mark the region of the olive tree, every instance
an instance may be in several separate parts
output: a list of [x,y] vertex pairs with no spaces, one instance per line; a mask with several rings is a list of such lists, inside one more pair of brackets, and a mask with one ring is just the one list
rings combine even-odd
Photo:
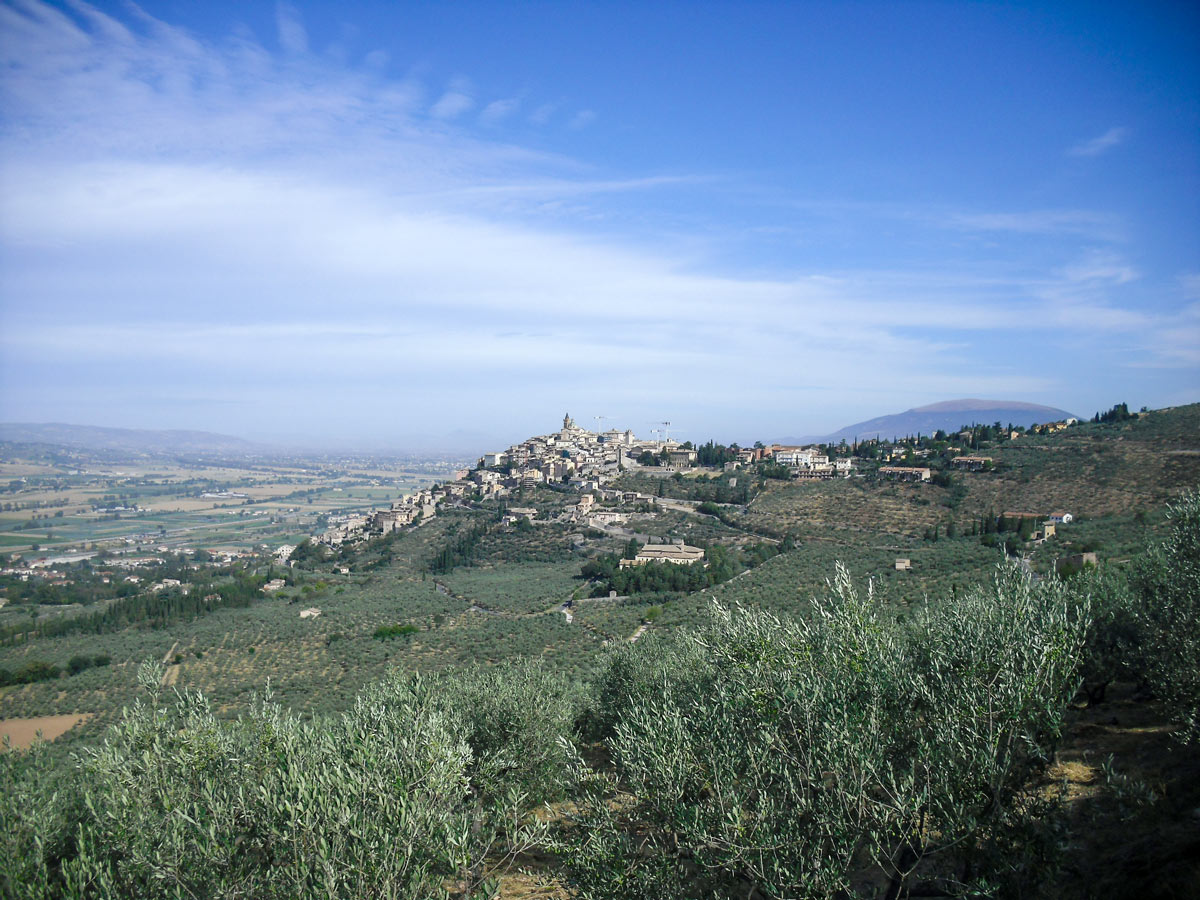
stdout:
[[158,689],[158,669],[148,665],[141,674],[149,699],[136,705],[100,746],[83,757],[84,812],[79,821],[77,854],[63,864],[66,897],[347,897],[420,898],[444,895],[486,849],[486,837],[472,828],[468,775],[471,752],[427,683],[416,677],[393,676],[365,689],[349,712],[335,719],[304,722],[264,698],[245,716],[231,722],[217,718],[202,695],[184,691],[167,704]]
[[1166,540],[1151,550],[1135,569],[1131,581],[1137,604],[1137,618],[1141,642],[1137,660],[1149,685],[1183,727],[1179,734],[1186,742],[1200,737],[1200,625],[1200,491],[1193,490],[1168,507],[1170,527]]
[[618,655],[603,678],[597,722],[611,723],[608,744],[616,764],[617,777],[605,779],[577,763],[582,791],[580,827],[565,834],[560,844],[582,897],[748,896],[752,890],[770,897],[824,897],[854,889],[856,877],[883,881],[895,897],[920,878],[949,893],[1014,874],[1014,851],[1034,811],[1021,790],[1054,743],[1064,708],[1076,688],[1075,672],[1088,612],[1062,585],[1035,585],[1014,568],[1002,568],[991,588],[921,612],[909,624],[899,625],[869,589],[860,592],[840,565],[825,597],[815,599],[810,617],[793,623],[762,612],[715,608],[711,624],[697,632]]

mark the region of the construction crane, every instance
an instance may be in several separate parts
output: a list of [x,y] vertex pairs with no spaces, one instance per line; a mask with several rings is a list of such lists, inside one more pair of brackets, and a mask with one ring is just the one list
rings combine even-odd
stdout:
[[601,433],[601,422],[610,418],[602,415],[597,415],[593,417],[596,421],[596,432],[597,434]]
[[663,421],[665,422],[655,423],[665,426],[663,432],[665,436],[664,439],[664,443],[669,443],[670,439],[669,437],[669,433],[671,422],[667,421]]

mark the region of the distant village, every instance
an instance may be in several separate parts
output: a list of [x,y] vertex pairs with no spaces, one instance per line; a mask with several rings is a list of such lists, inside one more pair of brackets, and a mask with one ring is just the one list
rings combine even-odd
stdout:
[[[800,480],[818,480],[861,476],[860,463],[870,461],[868,472],[878,479],[918,483],[931,481],[935,470],[926,465],[914,465],[935,453],[944,458],[947,470],[966,472],[988,472],[994,469],[994,458],[968,452],[981,435],[973,429],[953,434],[900,439],[892,442],[874,439],[850,446],[828,447],[755,444],[752,448],[717,447],[719,461],[698,459],[700,452],[688,442],[680,443],[664,433],[662,439],[641,439],[630,430],[591,431],[580,426],[567,414],[557,432],[528,438],[502,451],[483,454],[474,468],[455,471],[453,480],[405,496],[387,508],[329,518],[326,530],[314,539],[333,548],[415,526],[434,518],[442,506],[467,506],[471,501],[506,499],[541,484],[580,492],[579,501],[559,514],[558,519],[604,530],[625,519],[621,512],[596,507],[597,501],[662,503],[657,497],[612,488],[611,483],[623,474],[641,472],[660,476],[685,475],[766,465],[782,477]],[[533,522],[537,510],[511,506],[505,509],[504,523]],[[1000,430],[998,422],[990,439],[1019,440],[1026,429]],[[1077,423],[1073,419],[1032,428],[1029,432],[1054,433]],[[284,564],[293,548],[285,545],[276,552],[276,559]],[[1062,524],[1064,512],[1037,517]]]
[[[643,470],[662,476],[698,470],[698,452],[691,444],[674,441],[665,433],[663,439],[640,439],[630,429],[595,432],[581,427],[567,413],[558,432],[531,437],[500,452],[485,453],[474,469],[458,470],[453,481],[416,492],[392,504],[390,508],[333,518],[318,540],[331,547],[387,533],[434,518],[441,503],[462,504],[470,497],[485,500],[507,498],[523,490],[551,483],[582,492],[579,503],[562,515],[570,521],[580,521],[601,528],[612,523],[613,514],[591,509],[597,497],[622,502],[650,501],[655,498],[608,487],[621,474]],[[794,477],[819,479],[852,476],[856,465],[851,457],[833,459],[816,447],[775,445],[748,449],[728,448],[729,458],[718,467],[725,471],[765,461],[788,468]],[[535,511],[511,506],[505,515],[509,523],[532,519]]]

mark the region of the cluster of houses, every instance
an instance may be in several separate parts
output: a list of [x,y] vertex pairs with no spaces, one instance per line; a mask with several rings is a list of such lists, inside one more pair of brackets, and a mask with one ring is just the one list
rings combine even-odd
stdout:
[[[640,468],[639,460],[647,451],[662,462],[654,470],[663,474],[694,467],[698,452],[673,440],[639,440],[631,430],[590,431],[579,426],[567,413],[558,432],[531,437],[500,452],[485,453],[475,469],[457,472],[455,481],[425,489],[392,504],[391,508],[331,518],[319,540],[332,547],[371,536],[385,534],[435,517],[439,503],[465,500],[470,494],[484,500],[506,498],[523,489],[547,483],[565,484],[584,492],[578,504],[566,508],[556,520],[604,527],[624,519],[622,512],[592,507],[595,496],[620,502],[655,499],[606,489],[604,485],[623,472]],[[828,479],[855,475],[855,461],[850,458],[833,458],[818,447],[771,445],[735,450],[735,460],[726,464],[726,469],[768,461],[791,470],[797,479]],[[933,470],[924,466],[884,465],[877,469],[878,478],[911,482],[930,482]],[[992,457],[963,455],[952,458],[951,467],[961,471],[987,471],[995,465]],[[507,524],[536,520],[536,511],[510,507],[505,514]]]
[[[627,429],[595,432],[579,427],[567,413],[558,432],[528,438],[501,452],[485,453],[474,470],[456,472],[456,480],[403,498],[386,509],[331,518],[319,541],[333,547],[374,535],[386,534],[435,516],[439,503],[477,494],[482,500],[506,498],[523,489],[547,483],[565,484],[584,492],[577,505],[568,506],[557,520],[604,527],[624,520],[622,512],[593,508],[595,496],[620,502],[653,501],[652,497],[607,489],[603,486],[624,472],[640,468],[639,459],[648,452],[659,460],[653,471],[665,474],[695,467],[698,451],[671,440],[643,440]],[[831,459],[817,447],[773,445],[737,451],[737,460],[726,465],[730,468],[768,460],[790,468],[798,478],[848,477],[854,470],[853,459]],[[510,507],[505,514],[507,524],[534,520],[537,512]]]
[[439,503],[460,501],[473,491],[473,486],[464,480],[467,471],[461,469],[456,475],[455,481],[420,490],[397,501],[386,509],[373,510],[367,513],[349,514],[329,518],[326,530],[317,540],[334,548],[346,543],[373,536],[384,535],[434,517]]
[[818,479],[838,477],[849,477],[855,469],[853,460],[849,458],[838,458],[831,461],[828,455],[816,447],[786,446],[776,444],[771,446],[737,451],[737,464],[751,464],[766,459],[771,459],[776,465],[785,466],[793,470],[795,477],[803,479]]
[[559,431],[526,439],[502,452],[485,454],[471,476],[484,498],[502,497],[517,489],[548,482],[567,483],[585,490],[595,489],[606,481],[635,466],[637,457],[646,450],[656,455],[666,452],[669,466],[685,467],[695,463],[696,451],[680,447],[676,442],[638,439],[631,430],[590,431],[581,427],[567,414]]
[[[917,482],[927,482],[931,480],[932,471],[929,467],[901,466],[886,465],[878,468],[876,473],[879,478],[896,481]],[[955,457],[950,460],[951,465],[955,470],[975,472],[990,470],[994,465],[993,457],[964,455]]]
[[[439,503],[464,501],[470,494],[484,500],[506,498],[523,489],[547,483],[565,484],[584,492],[577,503],[566,508],[558,517],[558,521],[604,526],[623,521],[623,513],[593,508],[596,496],[621,502],[634,502],[654,499],[631,492],[608,490],[602,486],[623,472],[638,467],[637,458],[648,451],[666,462],[655,471],[670,472],[696,465],[697,452],[670,440],[641,440],[630,429],[593,432],[576,425],[568,413],[559,431],[526,439],[502,452],[484,454],[475,470],[459,470],[454,481],[431,487],[403,498],[386,509],[331,517],[319,541],[332,547],[411,526],[436,516]],[[503,519],[507,525],[534,521],[538,511],[509,506]],[[810,463],[821,465],[820,458]]]
[[888,480],[914,482],[928,482],[931,478],[931,469],[927,467],[882,466],[877,469],[877,477]]

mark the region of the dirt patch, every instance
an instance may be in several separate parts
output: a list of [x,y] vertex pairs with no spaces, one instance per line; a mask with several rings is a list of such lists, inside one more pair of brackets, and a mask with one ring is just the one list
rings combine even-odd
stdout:
[[1178,898],[1200,896],[1200,747],[1179,743],[1158,704],[1140,699],[1132,685],[1112,685],[1106,702],[1072,713],[1054,764],[1047,773],[1049,781],[1065,786],[1070,840],[1065,858],[1063,877],[1043,894],[1064,900]]
[[71,714],[0,720],[0,741],[7,736],[13,748],[23,749],[31,746],[39,730],[46,740],[53,740],[90,718],[92,714]]
[[552,855],[535,851],[529,851],[522,854],[503,870],[494,870],[489,874],[498,880],[498,900],[567,900],[570,895],[554,873],[557,861]]

